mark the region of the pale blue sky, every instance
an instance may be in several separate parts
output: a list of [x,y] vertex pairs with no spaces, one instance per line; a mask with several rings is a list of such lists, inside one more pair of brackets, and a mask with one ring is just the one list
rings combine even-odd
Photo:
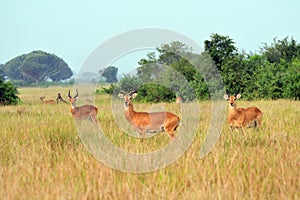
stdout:
[[227,35],[234,40],[239,50],[258,51],[263,42],[270,44],[275,36],[280,40],[286,36],[293,36],[300,44],[300,22],[299,18],[300,0],[253,0],[249,1],[233,0],[209,0],[205,1],[197,0],[176,1],[162,0],[154,0],[150,1],[134,0],[123,1],[119,0],[108,0],[104,1],[96,0],[77,1],[71,0],[53,0],[49,1],[37,0],[0,0],[0,63],[3,64],[16,56],[36,50],[41,50],[55,54],[64,59],[72,69],[78,71],[85,60],[93,50],[103,42],[118,34],[140,28],[159,28],[171,30],[185,35],[193,40],[203,47],[204,40],[208,39],[212,33]]

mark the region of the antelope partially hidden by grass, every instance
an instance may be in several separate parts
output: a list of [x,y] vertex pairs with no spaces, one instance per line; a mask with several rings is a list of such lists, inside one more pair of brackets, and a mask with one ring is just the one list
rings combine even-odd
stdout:
[[44,100],[45,98],[45,94],[44,96],[40,96],[40,99],[42,103],[47,104],[55,104],[56,102],[56,101],[52,99],[44,101],[46,100]]
[[174,133],[174,132],[179,125],[180,120],[178,116],[170,112],[154,112],[150,113],[146,112],[138,112],[134,111],[133,106],[132,99],[136,97],[137,95],[137,91],[135,90],[133,91],[132,91],[127,94],[123,92],[120,92],[118,96],[124,100],[125,117],[129,121],[133,128],[143,135],[146,133],[156,133],[164,131],[166,131],[169,136],[171,139],[175,138]]
[[181,96],[177,96],[175,101],[177,105],[178,103],[179,105],[182,104],[183,100]]
[[76,89],[76,94],[73,98],[70,94],[70,90],[69,89],[68,96],[68,97],[71,103],[71,109],[72,117],[76,120],[90,119],[94,124],[98,124],[97,116],[98,112],[98,110],[95,106],[89,105],[85,105],[78,107],[76,107],[76,101],[78,96],[78,92]]
[[256,107],[241,108],[237,108],[236,103],[235,101],[241,97],[241,93],[234,96],[230,96],[226,94],[225,93],[224,98],[224,99],[228,101],[229,105],[228,122],[228,123],[232,131],[234,127],[235,128],[241,128],[244,135],[246,133],[245,132],[244,128],[253,126],[256,128],[261,127],[262,123],[262,111]]

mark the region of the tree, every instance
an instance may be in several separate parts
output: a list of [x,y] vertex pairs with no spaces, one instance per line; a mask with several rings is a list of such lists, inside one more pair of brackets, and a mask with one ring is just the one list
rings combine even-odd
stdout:
[[283,93],[283,97],[286,98],[297,100],[300,100],[300,59],[298,58],[296,59],[294,59],[291,64],[286,65],[286,68],[284,76],[282,77],[283,79],[283,89],[284,87]]
[[141,80],[137,77],[135,76],[126,75],[120,80],[119,84],[120,88],[120,90],[126,91],[124,92],[128,92],[135,89],[139,88],[142,84]]
[[146,55],[147,57],[140,60],[138,63],[141,66],[137,68],[137,76],[142,82],[146,82],[151,81],[152,78],[155,77],[160,70],[158,62],[156,59],[156,57],[155,52],[151,52]]
[[118,82],[117,76],[118,68],[113,66],[108,66],[110,67],[105,68],[103,72],[101,73],[100,71],[101,76],[104,77],[105,77],[107,83],[114,83]]
[[158,62],[162,64],[169,65],[175,62],[175,61],[179,61],[183,54],[187,52],[189,49],[189,47],[185,44],[178,41],[174,41],[169,44],[162,44],[160,48],[157,48],[157,52],[158,51],[160,55],[159,56]]
[[247,99],[251,99],[264,98],[263,94],[260,93],[261,87],[258,83],[262,81],[267,81],[261,79],[264,68],[268,69],[270,67],[265,67],[270,64],[269,63],[265,56],[256,54],[252,55],[248,55],[248,57],[243,59],[242,63],[244,67],[246,75],[246,79],[244,81],[244,85],[242,89],[239,91],[243,93],[243,98]]
[[2,64],[0,64],[0,81],[4,81],[4,77],[5,79],[4,74],[3,68],[5,66]]
[[[186,87],[187,82],[194,80],[195,76],[197,70],[195,68],[187,59],[193,55],[187,50],[191,50],[188,46],[178,41],[176,41],[169,44],[162,44],[157,50],[160,55],[156,56],[154,51],[147,54],[147,58],[143,58],[138,62],[141,66],[137,70],[137,76],[143,83],[147,83],[151,82],[157,84],[142,87],[148,89],[153,93],[147,95],[149,98],[148,100],[156,101],[158,100],[167,101],[175,98],[175,95],[181,95],[185,99],[191,100],[195,98],[194,92],[191,92],[192,87]],[[140,97],[146,97],[146,92],[140,92]],[[170,90],[173,90],[172,95],[170,95]],[[165,86],[158,86],[158,84],[162,84]],[[160,93],[160,97],[156,96]],[[174,94],[174,90],[176,94]]]
[[233,40],[226,36],[222,36],[217,34],[213,34],[210,40],[205,41],[205,50],[202,54],[198,55],[188,51],[189,47],[179,42],[174,42],[170,44],[164,44],[157,48],[158,56],[153,52],[147,54],[147,57],[139,61],[140,66],[137,70],[137,77],[131,78],[126,77],[120,81],[123,88],[131,89],[140,89],[139,98],[146,101],[169,101],[178,95],[182,96],[184,100],[217,98],[224,94],[224,89],[232,95],[241,92],[244,98],[249,100],[256,99],[277,99],[281,98],[300,99],[300,45],[293,39],[274,40],[274,44],[270,45],[265,45],[264,51],[259,54],[247,54],[244,52],[239,52],[235,46]]
[[34,56],[35,57],[30,57],[25,60],[24,61],[21,66],[20,69],[23,76],[29,78],[27,79],[32,79],[37,83],[38,83],[46,78],[46,75],[45,71],[47,70],[47,65],[40,61],[37,61],[38,58]]
[[274,63],[279,63],[280,61],[280,59],[284,59],[289,62],[292,62],[293,58],[300,57],[300,46],[292,37],[290,41],[288,37],[285,37],[285,38],[281,40],[277,40],[276,38],[273,39],[273,43],[271,45],[267,45],[266,42],[262,48],[261,47],[261,52],[264,56],[265,55],[269,62]]
[[26,82],[33,81],[27,78],[29,77],[24,77],[20,68],[25,60],[26,60],[26,56],[25,54],[16,57],[7,62],[3,67],[4,74],[11,80],[16,81],[21,81]]
[[206,40],[204,43],[204,45],[205,51],[209,53],[219,70],[221,70],[221,67],[227,59],[229,59],[237,55],[237,49],[234,45],[234,41],[227,36],[223,36],[218,34],[213,34],[210,36],[210,40]]
[[60,58],[53,54],[51,54],[41,51],[34,51],[28,54],[24,54],[12,59],[6,63],[3,68],[5,75],[11,80],[15,82],[21,82],[27,84],[33,83],[33,82],[37,83],[51,79],[53,81],[59,81],[64,80],[72,76],[72,71],[64,61]]
[[221,67],[221,74],[223,82],[226,88],[226,91],[231,94],[236,94],[239,92],[243,92],[244,88],[248,87],[247,86],[246,84],[248,79],[250,79],[246,69],[247,69],[244,63],[244,56],[242,55],[238,55],[240,56],[231,57],[224,61],[223,65]]
[[20,100],[16,93],[18,93],[16,87],[10,82],[5,82],[1,80],[0,81],[0,105],[13,105],[17,104]]

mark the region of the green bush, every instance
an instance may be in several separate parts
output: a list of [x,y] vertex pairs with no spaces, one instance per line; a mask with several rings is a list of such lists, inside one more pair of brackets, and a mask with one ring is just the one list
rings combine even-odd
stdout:
[[20,98],[16,95],[18,94],[16,87],[10,82],[5,82],[1,80],[0,81],[0,105],[15,105],[19,103],[20,102]]

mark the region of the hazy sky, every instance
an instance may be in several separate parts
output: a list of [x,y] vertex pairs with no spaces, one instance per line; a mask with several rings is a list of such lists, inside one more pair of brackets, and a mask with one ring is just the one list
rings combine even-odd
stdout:
[[121,33],[142,28],[158,28],[171,30],[185,35],[193,40],[203,47],[203,42],[208,39],[212,33],[227,35],[234,40],[239,50],[258,51],[263,42],[270,44],[276,36],[279,40],[287,36],[292,36],[300,43],[300,19],[299,14],[300,0],[254,0],[250,1],[232,0],[209,0],[205,1],[195,0],[176,1],[162,0],[145,1],[141,0],[108,0],[104,1],[98,0],[89,1],[57,0],[46,1],[40,0],[0,0],[0,63],[4,63],[21,54],[28,53],[34,50],[41,50],[55,54],[65,60],[72,69],[78,71],[91,52],[102,43],[112,37]]

